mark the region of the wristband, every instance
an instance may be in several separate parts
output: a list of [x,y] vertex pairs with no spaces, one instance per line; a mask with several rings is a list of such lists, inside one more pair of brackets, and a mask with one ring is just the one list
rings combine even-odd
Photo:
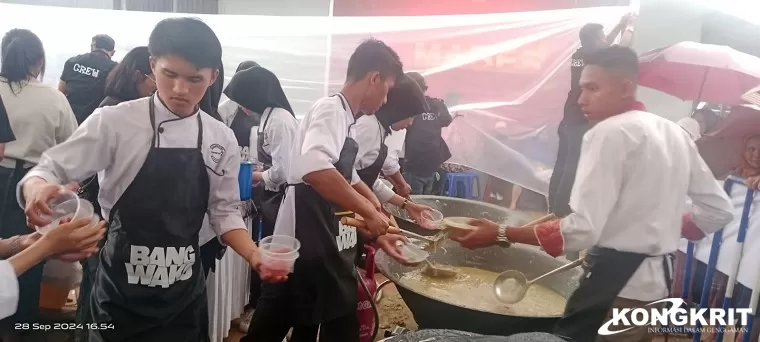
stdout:
[[407,205],[408,201],[408,199],[404,199],[404,201],[401,205],[400,207],[401,209],[405,209]]

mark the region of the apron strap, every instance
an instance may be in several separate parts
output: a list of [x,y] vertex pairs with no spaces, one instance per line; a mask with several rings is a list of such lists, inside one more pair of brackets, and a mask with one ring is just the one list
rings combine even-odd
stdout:
[[263,124],[263,125],[260,126],[260,132],[263,132],[267,125],[270,118],[271,118],[274,107],[270,107],[269,113],[266,119]]

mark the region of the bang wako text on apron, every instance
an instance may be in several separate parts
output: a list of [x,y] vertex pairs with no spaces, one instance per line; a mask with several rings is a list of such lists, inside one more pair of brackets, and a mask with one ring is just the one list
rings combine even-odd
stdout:
[[131,246],[129,263],[125,263],[127,275],[127,280],[129,284],[137,284],[152,287],[159,286],[166,288],[178,281],[187,280],[192,276],[193,272],[192,268],[195,263],[195,252],[193,246],[181,247],[155,247],[151,250],[148,246]]

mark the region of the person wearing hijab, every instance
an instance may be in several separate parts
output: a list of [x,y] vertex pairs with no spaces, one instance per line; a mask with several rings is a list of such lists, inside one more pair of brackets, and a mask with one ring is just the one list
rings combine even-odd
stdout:
[[[260,125],[261,113],[255,113],[247,114],[238,103],[228,98],[219,105],[219,113],[222,120],[229,127],[240,132],[239,141],[245,136],[246,139],[255,139],[255,135],[251,135],[250,137],[246,134],[243,134],[246,130],[245,128],[255,127]],[[259,67],[259,64],[251,60],[247,60],[240,63],[234,73],[238,73],[244,70],[254,67]],[[255,145],[255,142],[251,145],[244,145],[251,147]]]
[[429,210],[429,207],[412,202],[396,194],[378,178],[381,173],[388,178],[401,177],[398,159],[395,155],[389,155],[388,148],[385,144],[385,139],[391,132],[405,129],[412,124],[416,115],[429,112],[429,108],[424,94],[415,80],[405,74],[389,92],[387,102],[373,115],[365,115],[358,118],[350,135],[358,143],[359,149],[354,166],[360,178],[367,186],[371,188],[381,203],[389,203],[400,207],[406,210],[412,218],[419,219],[423,210]]
[[[107,75],[104,93],[105,97],[101,102],[98,108],[115,106],[121,103],[135,100],[152,95],[156,89],[155,79],[150,64],[150,53],[147,46],[138,46],[128,52],[115,68]],[[98,256],[94,255],[82,261],[82,279],[80,287],[77,309],[77,322],[83,324],[91,323],[89,319],[89,298],[92,285],[99,263]],[[78,191],[79,196],[90,201],[93,205],[95,214],[102,215],[98,198],[100,188],[96,174],[84,182]],[[87,329],[77,330],[76,341],[86,341]],[[101,247],[105,242],[105,238],[101,242]]]
[[[724,227],[714,276],[709,289],[709,308],[719,308],[723,302],[725,292],[729,279],[729,275],[736,262],[737,249],[741,249],[739,267],[736,274],[736,284],[733,291],[732,302],[732,307],[741,308],[748,308],[752,291],[757,288],[756,281],[759,271],[756,262],[760,257],[760,222],[757,208],[760,208],[760,196],[754,196],[749,215],[748,228],[745,237],[743,248],[738,245],[737,240],[742,213],[745,202],[747,189],[742,186],[735,185],[731,190],[730,198],[733,206],[733,220]],[[741,152],[741,165],[732,170],[729,174],[748,180],[760,177],[760,133],[745,138]],[[689,295],[698,301],[703,290],[703,286],[714,235],[710,235],[696,243],[694,251],[695,261],[692,270],[692,276]],[[682,239],[676,258],[675,270],[677,271],[673,287],[673,295],[681,295],[686,256],[686,240]],[[753,329],[751,341],[757,341],[760,334],[760,329]],[[703,340],[710,341],[711,339],[703,335]]]
[[[257,183],[256,200],[261,218],[261,230],[259,239],[273,234],[275,222],[285,190],[285,184],[289,165],[291,145],[297,134],[298,123],[292,109],[276,75],[267,69],[260,67],[251,67],[238,72],[232,78],[224,93],[230,100],[238,104],[246,117],[260,116],[262,124],[257,128],[257,138],[256,155],[259,162],[263,164],[264,170],[253,172],[254,183]],[[251,292],[247,309],[240,323],[242,332],[247,330],[260,293],[261,280],[256,274],[252,274],[250,286]],[[237,126],[232,124],[239,144],[249,142],[248,133],[235,131]],[[241,159],[245,153],[241,144]]]
[[218,76],[212,85],[207,90],[199,105],[200,109],[212,117],[220,121],[223,121],[218,111],[220,101],[224,86],[224,71],[223,64],[220,59],[218,70]]

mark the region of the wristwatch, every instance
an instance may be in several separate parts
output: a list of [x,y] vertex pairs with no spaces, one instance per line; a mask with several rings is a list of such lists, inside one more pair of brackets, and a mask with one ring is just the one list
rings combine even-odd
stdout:
[[497,244],[498,246],[506,248],[506,247],[510,247],[511,243],[508,239],[506,235],[507,225],[505,224],[501,224],[498,226],[497,235]]

